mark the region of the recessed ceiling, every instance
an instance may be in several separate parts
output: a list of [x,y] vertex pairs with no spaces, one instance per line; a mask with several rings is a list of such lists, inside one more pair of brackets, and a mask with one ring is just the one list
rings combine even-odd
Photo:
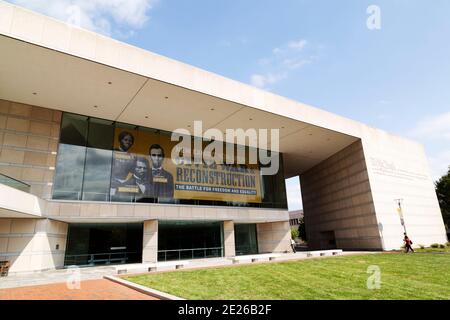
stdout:
[[9,100],[49,108],[170,131],[179,128],[192,129],[194,120],[203,120],[203,130],[216,127],[223,132],[227,129],[280,129],[280,151],[284,153],[285,169],[285,177],[291,177],[304,172],[359,139],[358,138],[247,106],[132,73],[5,36],[0,36],[0,99]]

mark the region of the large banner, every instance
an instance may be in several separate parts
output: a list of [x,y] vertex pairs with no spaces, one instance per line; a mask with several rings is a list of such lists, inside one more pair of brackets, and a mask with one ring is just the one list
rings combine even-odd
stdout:
[[170,158],[172,149],[178,142],[170,141],[170,136],[146,131],[141,131],[116,128],[111,179],[111,201],[129,201],[133,199],[137,201],[147,198],[186,199],[209,200],[232,202],[244,202],[261,203],[260,169],[254,165],[238,165],[216,164],[211,165],[189,164],[174,164]]

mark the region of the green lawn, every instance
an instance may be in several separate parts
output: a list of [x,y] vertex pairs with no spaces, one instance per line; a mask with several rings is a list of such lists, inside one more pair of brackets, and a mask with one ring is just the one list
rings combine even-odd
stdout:
[[[235,266],[197,270],[170,272],[128,277],[126,279],[155,289],[188,299],[221,299],[225,300],[234,299],[290,300],[303,299],[450,299],[450,254],[413,254],[386,253],[351,256],[346,256],[275,263]],[[381,271],[381,289],[367,290],[367,280],[370,275],[367,271],[369,265],[377,265]]]
[[416,252],[432,252],[434,253],[439,252],[443,252],[450,253],[450,247],[448,246],[444,247],[446,248],[435,248],[427,247],[423,249],[420,248],[414,249]]

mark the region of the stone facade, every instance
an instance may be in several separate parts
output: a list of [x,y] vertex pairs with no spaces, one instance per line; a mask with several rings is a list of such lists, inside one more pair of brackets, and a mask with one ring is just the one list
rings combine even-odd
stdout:
[[31,185],[31,193],[45,199],[51,198],[51,194],[56,157],[57,152],[61,117],[61,112],[56,110],[52,110],[34,106],[2,100],[0,100],[0,173]]
[[10,273],[37,271],[59,268],[63,267],[67,236],[68,224],[61,222],[48,219],[0,219],[0,260],[9,260],[11,264]]
[[289,221],[277,221],[279,222],[261,223],[257,224],[258,253],[284,252],[291,252],[291,231]]
[[233,257],[236,255],[235,250],[235,236],[234,225],[234,221],[224,221],[223,226],[223,235],[224,251],[224,256],[227,257]]
[[143,232],[143,242],[142,263],[152,263],[157,262],[158,256],[158,220],[150,220],[144,221]]
[[366,165],[364,154],[361,142],[356,142],[348,147],[301,175],[301,183],[303,203],[308,244],[313,249],[324,249],[328,248],[381,250],[382,246]]

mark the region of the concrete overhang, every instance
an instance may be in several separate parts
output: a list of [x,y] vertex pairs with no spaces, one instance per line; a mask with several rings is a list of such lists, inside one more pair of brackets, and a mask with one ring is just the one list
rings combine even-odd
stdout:
[[38,198],[38,197],[23,191],[18,190],[8,186],[0,184],[0,218],[43,218],[42,213],[45,207],[45,200]]
[[221,130],[238,128],[280,129],[280,150],[284,155],[286,178],[301,174],[359,139],[361,130],[364,125],[356,122],[199,69],[64,23],[0,1],[0,99],[7,100],[137,125],[172,131],[178,128],[186,128],[196,120],[203,120],[203,129],[216,128]]

